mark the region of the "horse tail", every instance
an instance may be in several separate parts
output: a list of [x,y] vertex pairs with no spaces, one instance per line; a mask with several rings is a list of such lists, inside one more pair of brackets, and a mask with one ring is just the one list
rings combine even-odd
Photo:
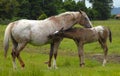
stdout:
[[7,52],[9,47],[9,40],[11,37],[11,30],[14,24],[15,23],[12,23],[8,24],[8,25],[5,31],[4,38],[4,44],[3,42],[4,48],[4,56],[6,57],[7,56]]
[[112,34],[110,29],[108,29],[109,31],[109,41],[112,42]]

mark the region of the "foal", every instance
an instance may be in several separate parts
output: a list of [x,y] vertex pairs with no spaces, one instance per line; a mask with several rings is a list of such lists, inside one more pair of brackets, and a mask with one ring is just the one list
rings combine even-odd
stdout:
[[48,36],[50,37],[48,38],[55,39],[56,37],[69,38],[74,40],[76,44],[78,49],[78,53],[80,60],[80,66],[83,67],[85,63],[84,62],[84,53],[83,46],[85,43],[89,43],[97,41],[101,44],[101,48],[102,47],[104,51],[104,55],[103,66],[105,66],[107,55],[108,50],[107,43],[107,39],[109,36],[109,41],[112,42],[112,35],[110,29],[106,27],[102,26],[96,26],[98,27],[88,28],[72,28],[68,30],[64,31],[61,29],[60,31],[56,32],[52,35]]

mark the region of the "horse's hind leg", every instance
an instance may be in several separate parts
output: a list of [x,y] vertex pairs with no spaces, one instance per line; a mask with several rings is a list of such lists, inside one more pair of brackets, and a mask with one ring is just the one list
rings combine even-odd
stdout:
[[20,53],[26,45],[28,43],[26,42],[21,42],[23,43],[18,43],[17,51],[16,52],[16,56],[20,63],[22,68],[24,68],[25,65],[23,61],[20,56]]
[[[13,68],[16,69],[17,68],[15,59],[16,59],[16,55],[15,55],[15,52],[13,51],[12,52],[11,55],[12,55],[12,63],[13,63]],[[13,49],[12,49],[13,50]]]
[[13,45],[11,54],[13,63],[13,68],[16,69],[17,68],[15,60],[16,58],[16,49],[18,45],[18,43],[14,40],[12,41]]
[[108,49],[106,41],[107,40],[103,41],[99,40],[99,44],[100,42],[102,49],[103,47],[104,53],[104,57],[103,61],[103,65],[104,67],[107,61],[106,58],[107,60]]
[[106,42],[103,44],[104,54],[103,66],[105,66],[105,65],[107,61],[106,62],[108,52],[108,48]]

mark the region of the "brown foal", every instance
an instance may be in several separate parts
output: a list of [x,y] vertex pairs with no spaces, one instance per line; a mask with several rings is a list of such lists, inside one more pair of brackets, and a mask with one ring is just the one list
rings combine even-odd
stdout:
[[112,35],[110,29],[106,27],[102,26],[95,26],[97,27],[89,28],[72,28],[68,30],[65,30],[65,31],[61,29],[61,30],[54,33],[54,34],[47,36],[50,38],[56,40],[54,39],[59,37],[60,38],[69,38],[74,40],[76,44],[78,49],[78,53],[80,60],[80,66],[83,67],[85,63],[84,60],[84,51],[83,46],[85,43],[89,43],[97,41],[100,43],[102,48],[103,48],[104,52],[103,66],[105,66],[107,56],[108,50],[107,43],[107,39],[109,36],[109,41],[112,42]]

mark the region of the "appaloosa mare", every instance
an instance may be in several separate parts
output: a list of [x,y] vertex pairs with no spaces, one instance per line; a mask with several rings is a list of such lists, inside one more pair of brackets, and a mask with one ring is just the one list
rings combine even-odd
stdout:
[[[55,31],[59,31],[62,27],[64,31],[65,30],[66,30],[70,28],[76,24],[80,24],[85,27],[88,28],[92,27],[92,25],[88,17],[85,12],[81,11],[77,12],[67,12],[54,16],[48,18],[44,20],[30,20],[24,19],[12,22],[8,25],[5,31],[4,40],[4,50],[5,54],[4,54],[6,58],[8,47],[9,49],[9,39],[11,38],[13,46],[11,56],[12,54],[13,66],[15,69],[16,67],[16,61],[15,63],[16,56],[19,61],[21,65],[21,67],[24,67],[25,65],[22,59],[21,60],[20,51],[27,45],[25,44],[30,43],[34,45],[43,45],[49,43],[51,44],[51,50],[49,51],[54,51],[54,56],[56,56],[57,55],[55,51],[56,51],[58,47],[60,42],[63,39],[52,40],[48,38],[49,35],[54,33]],[[50,58],[48,66],[51,67],[51,61],[52,55],[50,52]],[[55,63],[56,65],[56,61],[54,61]],[[52,48],[55,47],[54,49]]]
[[74,40],[76,44],[78,49],[78,53],[80,60],[80,66],[83,67],[84,65],[84,53],[83,46],[85,43],[89,43],[97,41],[99,41],[99,42],[101,45],[104,51],[104,55],[103,66],[105,65],[107,56],[108,49],[107,44],[107,39],[109,36],[109,41],[112,42],[112,35],[110,29],[106,27],[102,26],[95,26],[97,27],[89,28],[73,28],[66,30],[65,31],[61,29],[60,31],[56,32],[53,34],[48,36],[48,38],[55,40],[57,37],[62,38],[60,37],[65,38],[69,38]]

